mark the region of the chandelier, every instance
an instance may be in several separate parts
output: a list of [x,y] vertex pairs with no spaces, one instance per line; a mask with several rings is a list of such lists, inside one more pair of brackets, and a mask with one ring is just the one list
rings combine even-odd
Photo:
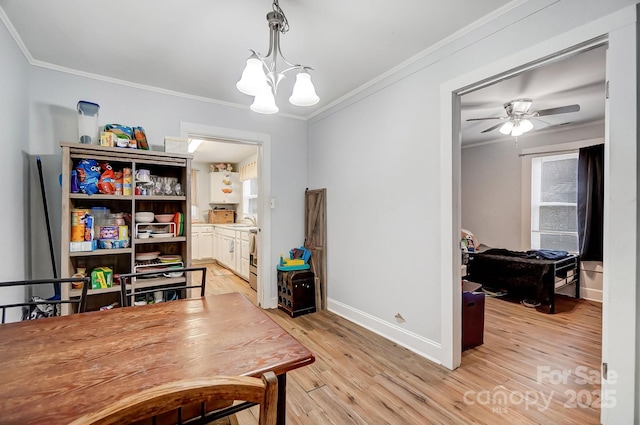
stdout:
[[[280,33],[284,34],[290,29],[287,19],[279,5],[277,0],[273,0],[273,10],[266,15],[270,31],[270,40],[268,53],[264,56],[250,48],[252,53],[247,62],[241,78],[236,85],[237,89],[242,93],[254,96],[254,101],[250,107],[255,112],[266,114],[273,114],[280,111],[275,102],[275,95],[279,84],[285,77],[284,73],[295,69],[299,71],[289,101],[295,106],[310,106],[316,104],[319,100],[312,83],[310,75],[307,71],[314,68],[299,64],[292,64],[285,59],[280,49]],[[278,56],[288,67],[279,73],[277,69]]]

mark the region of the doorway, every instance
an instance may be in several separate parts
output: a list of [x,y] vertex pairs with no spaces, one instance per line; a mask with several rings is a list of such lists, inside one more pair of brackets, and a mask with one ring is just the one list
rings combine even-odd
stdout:
[[441,239],[441,277],[443,282],[441,319],[442,323],[442,364],[453,370],[460,365],[459,345],[461,340],[461,315],[459,226],[460,220],[460,100],[458,93],[481,82],[495,80],[496,76],[506,76],[505,68],[513,70],[558,55],[559,49],[574,50],[581,43],[608,41],[607,66],[608,96],[605,118],[605,190],[610,194],[605,198],[604,239],[604,267],[607,271],[603,284],[604,299],[602,345],[603,371],[615,370],[615,382],[608,380],[609,374],[603,372],[602,392],[609,395],[615,388],[616,399],[602,404],[601,419],[603,423],[619,423],[631,421],[635,413],[637,368],[636,351],[627,347],[636,347],[637,332],[621,331],[627,324],[625,317],[637,317],[636,267],[637,247],[619,246],[613,242],[631,236],[635,242],[637,235],[637,175],[638,171],[637,150],[637,48],[635,8],[630,8],[624,13],[603,17],[480,68],[441,84],[441,136],[440,141],[441,177],[441,222],[446,236]]
[[181,122],[181,138],[188,139],[196,136],[220,142],[253,147],[256,151],[258,166],[258,190],[259,196],[257,204],[257,226],[258,235],[256,242],[258,255],[257,264],[257,300],[259,305],[264,308],[273,308],[277,307],[276,296],[276,289],[269,278],[269,269],[267,264],[270,257],[271,233],[271,217],[270,210],[265,203],[270,199],[271,187],[271,171],[270,167],[271,149],[271,139],[269,134],[249,132],[240,130],[193,123]]
[[[473,252],[480,243],[483,250],[494,248],[494,254],[516,254],[536,249],[550,249],[578,252],[577,176],[578,148],[604,142],[605,125],[606,42],[594,46],[590,45],[540,65],[536,63],[516,75],[458,93],[461,108],[460,177],[460,227],[473,233]],[[601,273],[581,273],[580,301],[576,299],[575,283],[555,291],[556,313],[548,315],[548,306],[537,307],[521,295],[537,293],[524,288],[535,288],[534,275],[527,282],[524,272],[528,260],[518,260],[521,267],[519,276],[511,262],[502,272],[481,280],[483,295],[463,295],[463,346],[470,342],[469,315],[477,311],[471,301],[483,300],[484,320],[484,343],[460,354],[463,370],[480,359],[510,382],[544,384],[538,394],[588,392],[579,386],[563,387],[565,381],[549,384],[548,376],[562,367],[565,371],[588,371],[593,375],[599,376],[602,350],[601,326],[602,308],[602,261],[598,267]],[[529,119],[535,128],[518,137],[500,132],[508,117],[508,109],[518,100],[524,100],[529,110],[521,119]],[[582,403],[579,407],[587,422],[594,422],[600,414],[599,404]],[[548,199],[564,200],[536,208],[535,188],[540,191],[543,183]],[[506,285],[516,280],[517,285],[489,287],[500,280],[500,274],[515,273]],[[600,386],[595,382],[589,390],[599,394]],[[542,170],[557,177],[543,179]],[[476,260],[492,261],[498,257],[483,257]],[[567,378],[566,385],[576,385],[572,378]],[[570,326],[576,333],[566,332]],[[540,165],[543,157],[547,166]],[[534,111],[542,111],[538,118]],[[473,281],[473,274],[465,278]]]

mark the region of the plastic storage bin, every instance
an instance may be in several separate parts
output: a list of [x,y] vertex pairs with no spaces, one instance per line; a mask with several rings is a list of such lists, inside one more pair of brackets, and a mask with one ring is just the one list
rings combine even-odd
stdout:
[[79,101],[77,105],[78,114],[78,124],[79,142],[86,144],[100,144],[98,117],[99,109],[99,105],[95,103],[86,101]]

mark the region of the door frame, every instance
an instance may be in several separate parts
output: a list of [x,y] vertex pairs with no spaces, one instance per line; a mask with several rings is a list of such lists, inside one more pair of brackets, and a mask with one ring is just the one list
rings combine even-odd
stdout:
[[276,282],[271,282],[268,278],[270,271],[269,267],[271,255],[271,211],[267,203],[271,196],[271,137],[268,133],[251,132],[237,129],[220,127],[203,124],[184,122],[180,122],[180,133],[182,138],[188,138],[191,133],[224,141],[254,145],[258,148],[258,176],[259,180],[258,197],[258,225],[259,229],[258,248],[258,261],[257,302],[262,308],[269,309],[277,307],[277,295]]
[[[616,381],[602,379],[602,391],[605,395],[614,394],[615,405],[606,406],[604,397],[601,412],[601,423],[633,423],[636,416],[635,407],[637,396],[635,385],[638,375],[636,362],[637,274],[636,266],[638,257],[637,190],[638,163],[637,158],[637,89],[636,60],[637,45],[636,34],[637,10],[633,5],[572,30],[442,84],[440,92],[441,119],[440,136],[441,190],[441,271],[442,291],[441,332],[442,364],[453,370],[461,364],[461,261],[459,247],[461,220],[461,191],[460,94],[472,87],[483,84],[558,55],[595,40],[608,41],[607,77],[611,87],[619,87],[607,102],[608,113],[605,119],[605,179],[606,183],[605,214],[603,305],[602,358],[615,373]],[[617,241],[628,240],[628,244],[613,244]]]

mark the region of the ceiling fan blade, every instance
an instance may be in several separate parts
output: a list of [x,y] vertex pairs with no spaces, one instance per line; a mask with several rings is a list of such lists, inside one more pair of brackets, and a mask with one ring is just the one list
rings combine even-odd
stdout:
[[486,133],[494,130],[502,126],[503,124],[504,123],[500,123],[487,129],[481,132],[482,133]]
[[572,105],[569,105],[561,107],[551,108],[543,110],[536,111],[536,116],[544,116],[560,114],[580,111],[580,105],[576,104]]
[[473,118],[465,120],[467,121],[473,121],[490,120],[498,120],[496,119],[502,120],[506,118],[502,117],[486,117],[484,118]]
[[533,120],[535,120],[540,122],[546,125],[547,126],[551,126],[552,124],[539,118],[535,117],[531,117],[528,119]]

